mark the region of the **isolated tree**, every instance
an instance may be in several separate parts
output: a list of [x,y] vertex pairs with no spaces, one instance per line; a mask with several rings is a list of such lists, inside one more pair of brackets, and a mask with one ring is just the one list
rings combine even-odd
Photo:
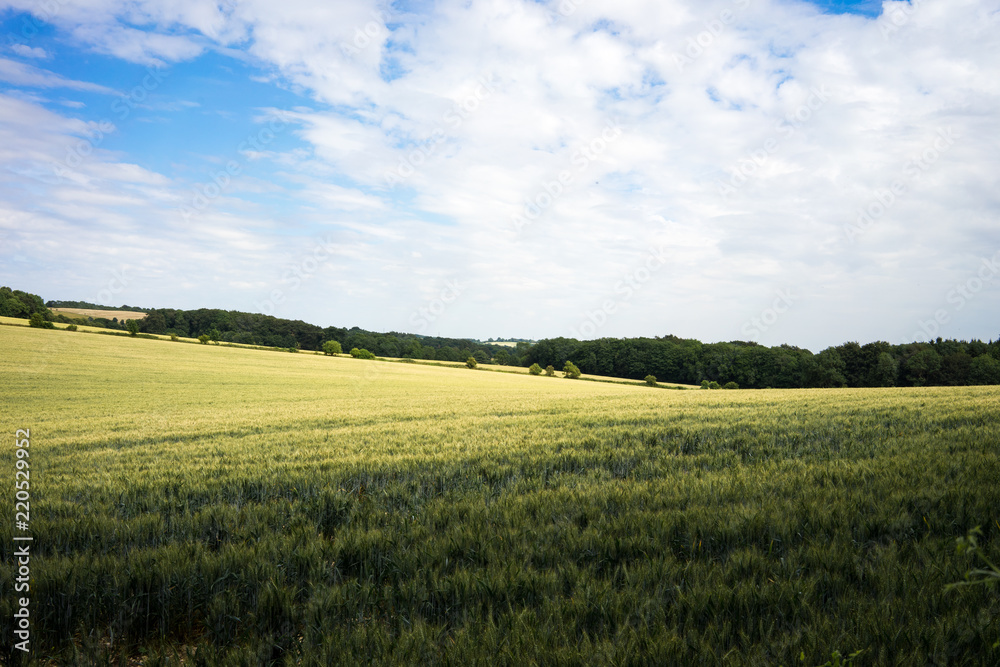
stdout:
[[465,363],[467,367],[471,369],[475,369],[478,364],[477,360],[473,356],[469,356]]
[[128,319],[126,322],[126,328],[131,336],[136,336],[139,331],[139,324],[137,320],[133,319]]
[[739,389],[739,387],[738,383],[731,381],[725,384],[723,388],[731,390],[735,389]]
[[552,365],[548,365],[545,370],[546,376],[551,377],[555,376],[555,370],[553,366]]
[[710,389],[721,389],[721,388],[720,384],[716,381],[710,381],[708,387]]
[[644,380],[647,385],[655,387],[658,386],[656,377],[650,374],[645,377]]
[[571,379],[576,379],[581,376],[581,372],[577,366],[570,361],[567,361],[563,369],[564,377]]
[[324,354],[330,356],[342,353],[342,347],[339,341],[333,340],[329,340],[323,343],[322,347]]
[[198,337],[199,342],[202,344],[206,344],[210,341],[210,337],[206,334],[203,334]]
[[702,380],[700,389],[710,389],[710,382],[707,380]]
[[78,328],[76,324],[69,324],[66,328],[67,331],[77,331],[77,327]]
[[529,373],[532,375],[537,376],[542,373],[542,369],[537,363],[533,363],[529,368]]
[[364,348],[360,349],[356,348],[352,348],[350,352],[351,356],[355,358],[372,360],[377,357],[370,351]]

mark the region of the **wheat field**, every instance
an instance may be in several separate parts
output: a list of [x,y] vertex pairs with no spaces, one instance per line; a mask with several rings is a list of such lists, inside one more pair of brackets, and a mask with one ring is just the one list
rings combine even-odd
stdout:
[[[858,651],[857,664],[995,665],[1000,657],[997,594],[980,586],[945,593],[975,563],[955,553],[955,539],[978,525],[994,561],[1000,549],[1000,387],[840,390],[684,391],[442,367],[0,326],[0,416],[5,434],[0,504],[13,515],[13,436],[16,429],[31,429],[33,664],[340,664],[817,665]],[[11,664],[24,659],[12,646],[12,595],[0,599],[0,655]],[[11,520],[0,529],[0,580],[6,593],[13,579]]]

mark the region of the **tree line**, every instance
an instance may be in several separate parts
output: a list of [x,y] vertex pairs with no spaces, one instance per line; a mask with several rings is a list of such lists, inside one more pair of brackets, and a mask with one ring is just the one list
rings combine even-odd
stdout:
[[1000,340],[988,342],[938,339],[928,343],[918,342],[896,345],[884,341],[861,345],[855,341],[828,348],[818,354],[789,345],[767,347],[751,342],[705,343],[695,340],[668,336],[654,338],[579,340],[563,338],[541,340],[529,349],[523,363],[559,366],[571,360],[583,373],[637,379],[652,375],[662,382],[697,385],[703,382],[734,383],[743,388],[768,388],[934,386],[1000,384]]
[[337,341],[343,350],[368,350],[377,356],[458,362],[473,357],[480,363],[511,363],[513,351],[501,345],[475,342],[471,340],[433,337],[395,332],[379,333],[358,328],[328,327],[324,328],[299,320],[289,320],[261,314],[212,309],[183,310],[154,308],[147,311],[147,316],[138,322],[142,333],[174,335],[195,338],[206,334],[212,340],[244,344],[315,351],[322,351],[324,342]]
[[[214,340],[271,347],[321,351],[325,342],[336,341],[345,350],[367,350],[378,356],[459,362],[472,358],[481,364],[564,368],[568,361],[585,374],[642,380],[652,375],[661,382],[696,385],[705,382],[737,385],[743,388],[870,387],[946,386],[1000,384],[1000,339],[988,342],[944,339],[895,345],[882,341],[862,345],[853,341],[818,352],[787,345],[768,347],[751,342],[708,343],[671,336],[650,338],[579,340],[568,338],[543,339],[533,344],[521,340],[515,348],[470,340],[426,336],[396,332],[380,333],[357,328],[327,327],[260,314],[214,309],[181,310],[151,308],[138,324],[140,332],[196,338],[205,334]],[[36,312],[46,321],[79,322],[48,310],[71,302],[45,302],[38,296],[5,287],[0,288],[0,315],[27,318]],[[125,322],[91,317],[86,324],[124,330]],[[85,307],[101,307],[74,301]]]

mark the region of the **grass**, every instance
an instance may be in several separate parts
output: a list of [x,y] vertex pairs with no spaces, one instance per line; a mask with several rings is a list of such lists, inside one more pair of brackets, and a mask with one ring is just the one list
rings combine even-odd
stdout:
[[[2,326],[0,330],[0,415],[5,431],[32,429],[32,607],[35,663],[251,664],[629,664],[816,665],[863,650],[857,664],[996,664],[1000,658],[997,589],[978,586],[944,592],[975,563],[955,554],[955,540],[980,525],[982,554],[997,562],[1000,530],[1000,389],[983,387],[849,390],[679,391],[317,355],[266,354],[253,350]],[[12,663],[12,595],[0,598],[0,655]],[[6,592],[13,576],[11,523],[0,525],[0,580]],[[13,484],[0,484],[0,506],[13,509]],[[7,444],[0,465],[12,472],[12,445]]]

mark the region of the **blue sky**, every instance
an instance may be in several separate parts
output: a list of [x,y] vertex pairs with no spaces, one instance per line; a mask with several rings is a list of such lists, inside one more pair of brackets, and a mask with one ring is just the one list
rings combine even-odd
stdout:
[[213,307],[263,312],[322,324],[469,337],[636,336],[668,335],[821,348],[850,340],[996,337],[1000,239],[995,182],[998,157],[998,2],[802,2],[795,0],[624,0],[379,2],[90,0],[0,1],[0,167],[0,282],[50,298],[188,308]]
[[813,3],[826,12],[833,14],[844,14],[851,13],[871,17],[878,17],[882,11],[882,2],[879,0],[814,0]]

